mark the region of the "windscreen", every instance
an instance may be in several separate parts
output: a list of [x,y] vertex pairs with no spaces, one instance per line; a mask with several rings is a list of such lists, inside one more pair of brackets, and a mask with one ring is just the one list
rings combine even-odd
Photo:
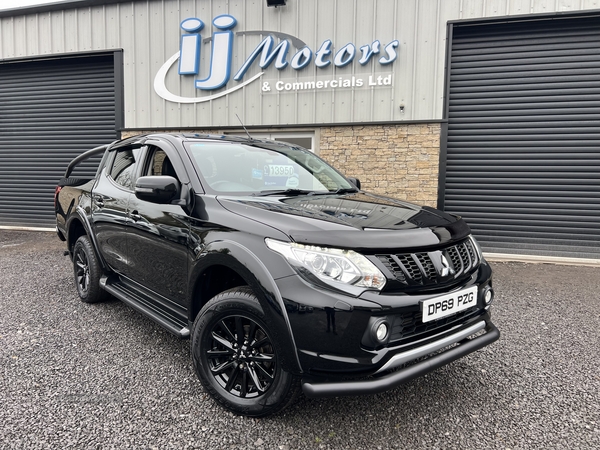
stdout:
[[186,147],[193,157],[205,185],[217,193],[239,193],[259,195],[268,195],[272,193],[325,193],[356,189],[345,178],[334,169],[308,150],[297,147],[290,147],[283,145],[274,145],[272,149],[235,143],[186,142]]

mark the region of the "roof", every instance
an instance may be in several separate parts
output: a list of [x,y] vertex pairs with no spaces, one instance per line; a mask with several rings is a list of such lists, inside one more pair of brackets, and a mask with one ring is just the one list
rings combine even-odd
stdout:
[[57,2],[40,5],[13,8],[0,11],[0,18],[5,17],[18,16],[64,10],[70,9],[94,7],[111,4],[120,3],[130,3],[136,0],[66,0],[68,1]]

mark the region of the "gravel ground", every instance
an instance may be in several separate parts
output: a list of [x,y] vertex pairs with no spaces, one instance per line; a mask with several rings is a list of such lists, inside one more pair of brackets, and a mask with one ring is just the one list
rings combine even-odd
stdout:
[[494,263],[496,298],[493,318],[502,333],[501,340],[484,349],[392,391],[374,396],[317,400],[304,398],[277,416],[261,419],[241,418],[221,409],[207,396],[192,370],[187,341],[181,341],[118,301],[95,305],[81,304],[75,293],[70,262],[62,253],[65,247],[54,234],[0,230],[0,448],[82,448],[323,449],[481,449],[600,448],[600,376],[599,357],[600,331],[599,268],[511,263]]

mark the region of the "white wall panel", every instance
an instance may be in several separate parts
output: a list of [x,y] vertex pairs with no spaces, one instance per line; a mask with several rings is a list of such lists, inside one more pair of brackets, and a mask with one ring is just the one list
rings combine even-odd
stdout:
[[558,2],[555,0],[532,0],[532,4],[531,13],[547,13],[556,11]]
[[50,40],[52,44],[52,53],[54,54],[61,53],[65,52],[65,42],[64,38],[65,34],[64,19],[64,11],[60,11],[56,12],[50,12],[51,22],[51,28],[43,37],[43,39]]
[[119,27],[118,31],[119,41],[118,45],[124,50],[123,56],[124,74],[124,95],[125,127],[134,127],[130,123],[141,123],[137,114],[137,97],[136,84],[141,80],[136,80],[138,69],[136,62],[136,56],[134,51],[135,33],[135,29],[132,16],[133,12],[133,6],[130,2],[119,5]]
[[91,48],[94,50],[102,50],[107,48],[107,32],[106,27],[107,15],[104,7],[94,9],[90,8],[89,12],[91,33],[90,34]]
[[[394,0],[384,0],[377,3],[375,27],[374,31],[376,35],[371,39],[360,39],[359,42],[369,43],[376,39],[381,41],[383,53],[383,47],[393,40],[397,39],[406,32],[414,36],[415,22],[403,29],[399,25],[397,17],[398,5]],[[369,87],[372,93],[372,114],[371,116],[373,121],[386,121],[399,116],[399,111],[392,115],[390,112],[394,107],[394,93],[392,88],[378,85]],[[400,83],[402,78],[396,75],[402,75],[408,66],[402,66],[396,63],[397,61],[390,65],[382,66],[375,62],[376,58],[369,64],[373,68],[372,77],[374,83],[379,76],[386,76],[393,73],[392,80]],[[402,53],[403,48],[401,46],[397,48],[399,54]]]
[[36,16],[26,16],[26,32],[27,36],[26,38],[27,50],[27,54],[40,54],[38,37],[39,33],[38,20],[37,14]]
[[86,51],[93,50],[92,41],[92,34],[96,33],[96,34],[105,32],[101,29],[95,32],[92,22],[92,16],[90,12],[90,8],[82,8],[77,10],[77,43],[78,51]]
[[[446,40],[446,24],[450,20],[594,9],[600,9],[600,0],[288,0],[285,7],[267,8],[264,0],[139,0],[115,4],[76,8],[66,1],[64,10],[0,18],[0,60],[55,54],[124,49],[125,127],[130,128],[169,128],[238,126],[236,113],[249,125],[312,125],[336,123],[418,120],[438,120],[442,118]],[[299,72],[289,66],[277,71],[274,62],[262,70],[256,60],[239,83],[233,76],[268,32],[282,32],[299,39],[315,52],[327,38],[333,42],[333,55],[347,43],[353,43],[357,51],[354,61],[344,67],[317,68],[313,61]],[[197,76],[179,76],[175,62],[165,77],[165,86],[174,95],[191,98],[216,94],[236,86],[264,70],[261,78],[228,95],[201,103],[179,103],[163,99],[154,92],[154,79],[161,66],[179,50],[181,20],[195,16],[203,21],[200,72]],[[233,30],[234,36],[231,78],[225,87],[214,91],[201,91],[195,88],[194,79],[203,79],[209,76],[211,39],[215,28],[211,21],[220,14],[230,14],[239,21]],[[363,87],[278,91],[274,88],[276,81],[295,82],[347,79],[364,79]],[[360,46],[381,41],[382,53],[363,66],[357,63],[361,56]],[[392,64],[383,67],[376,60],[383,55],[383,47],[395,39],[399,40],[398,57]],[[368,79],[392,74],[393,86],[368,86]],[[292,45],[286,59],[289,63],[298,49]],[[271,92],[262,91],[263,82],[270,83]]]
[[439,10],[438,21],[438,27],[439,31],[438,38],[438,45],[436,62],[436,82],[433,87],[432,100],[432,105],[431,114],[435,117],[441,117],[444,106],[444,86],[443,82],[446,59],[447,37],[447,25],[448,17],[452,17],[460,8],[461,0],[439,0],[438,6]]
[[97,28],[97,31],[102,33],[101,39],[104,41],[104,45],[106,49],[114,49],[119,48],[120,38],[119,34],[120,28],[120,10],[121,6],[117,4],[118,5],[109,5],[94,10],[101,14],[104,16],[102,28]]
[[134,2],[131,14],[132,19],[131,23],[134,53],[135,57],[135,69],[136,73],[135,77],[136,113],[138,120],[144,123],[152,123],[150,111],[150,99],[151,95],[148,95],[148,86],[151,85],[151,77],[152,65],[150,61],[151,44],[149,20],[150,21],[148,9],[149,6],[147,2]]
[[[39,47],[38,54],[47,54],[52,53],[52,36],[53,32],[52,27],[52,22],[51,15],[48,13],[38,15],[38,35]],[[46,38],[46,36],[50,36],[50,38]]]
[[507,15],[522,15],[531,13],[532,0],[511,0],[508,2],[508,10]]
[[22,16],[16,17],[13,23],[13,31],[12,35],[14,40],[14,50],[13,54],[17,57],[23,57],[28,56],[27,49],[27,40],[28,36],[26,24],[26,18]]
[[[352,42],[358,55],[360,44],[357,44],[357,31],[359,18],[357,17],[356,4],[356,0],[335,0],[334,5],[336,13],[336,31],[334,44],[336,48],[341,48]],[[352,100],[352,89],[341,90],[336,89],[331,91],[331,122],[351,122],[353,105]],[[328,78],[331,79],[338,79],[341,77],[349,77],[355,74],[357,64],[352,64],[342,68],[333,68]],[[360,20],[360,26],[362,29],[362,20]]]
[[506,9],[510,7],[510,1],[504,0],[486,0],[485,4],[485,8],[484,12],[485,16],[490,17],[507,15],[510,13]]
[[[317,26],[314,40],[310,41],[310,37],[298,36],[304,40],[315,50],[327,39],[332,39],[335,45],[335,36],[338,26],[334,18],[336,14],[335,3],[331,0],[317,2],[317,7],[316,14],[314,19]],[[315,122],[320,123],[332,123],[332,106],[333,96],[331,91],[323,91],[321,92],[315,91]],[[311,64],[308,71],[313,70],[316,77],[322,76],[322,73]],[[327,27],[320,26],[320,22],[325,18],[329,18]]]
[[71,9],[66,11],[65,10],[64,21],[65,52],[71,53],[88,50],[90,49],[81,48],[80,50],[79,39],[79,31],[80,25],[78,21],[78,13],[76,9]]
[[[317,9],[314,2],[297,2],[293,11],[296,16],[296,36],[305,36],[304,40],[313,39],[316,35],[317,31],[316,20]],[[314,116],[316,97],[316,93],[308,91],[304,92],[296,92],[294,99],[288,99],[288,101],[295,100],[297,107],[291,109],[288,119],[288,123],[309,123]],[[311,66],[305,69],[306,75],[297,77],[298,82],[309,77],[314,77],[316,70]],[[256,95],[260,95],[260,90],[258,90]]]
[[439,38],[438,34],[443,32],[445,35],[445,30],[441,31],[439,29],[437,17],[439,13],[438,2],[419,1],[417,10],[418,20],[416,30],[416,43],[415,47],[418,51],[416,55],[415,68],[415,79],[413,85],[413,94],[411,104],[412,108],[411,118],[424,116],[432,113],[432,87],[436,85],[437,71],[437,67],[436,54],[438,50],[439,42]]
[[14,28],[13,26],[14,18],[10,17],[0,19],[0,52],[5,55],[10,53],[14,51],[14,45],[13,40]]
[[600,1],[598,0],[582,0],[582,3],[581,8],[586,9],[595,9],[600,8]]
[[486,1],[476,0],[462,0],[461,10],[459,12],[458,19],[471,19],[476,18],[485,17],[485,5]]

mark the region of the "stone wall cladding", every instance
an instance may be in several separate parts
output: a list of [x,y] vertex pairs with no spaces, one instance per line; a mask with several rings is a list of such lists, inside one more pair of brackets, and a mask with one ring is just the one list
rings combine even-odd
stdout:
[[436,207],[437,203],[441,127],[439,123],[433,124],[418,124],[371,126],[351,126],[320,128],[320,156],[346,175],[359,178],[364,190],[405,200],[422,205]]

